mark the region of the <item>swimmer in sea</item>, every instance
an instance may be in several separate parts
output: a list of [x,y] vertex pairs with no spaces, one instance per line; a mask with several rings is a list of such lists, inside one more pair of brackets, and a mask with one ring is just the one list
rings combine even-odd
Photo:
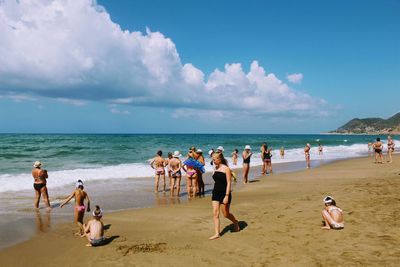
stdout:
[[170,193],[171,197],[173,197],[175,192],[175,188],[177,191],[177,195],[179,198],[180,190],[181,175],[182,176],[181,170],[182,164],[180,159],[179,159],[181,155],[180,155],[179,151],[175,151],[173,155],[172,159],[169,160],[169,167],[171,171],[170,188]]
[[[382,164],[383,162],[382,149],[383,151],[383,145],[379,137],[375,141],[372,146],[374,150],[375,154],[375,163],[379,163]],[[379,162],[378,160],[379,157]]]
[[333,229],[337,230],[345,228],[344,227],[344,226],[343,210],[336,206],[336,203],[334,199],[330,196],[326,196],[323,200],[325,205],[325,207],[322,212],[322,218],[323,216],[325,226],[321,229],[328,230]]
[[[88,195],[84,190],[83,182],[80,179],[76,184],[76,188],[71,194],[60,206],[61,209],[64,205],[65,205],[73,198],[75,198],[74,217],[74,222],[78,225],[79,231],[75,234],[77,235],[81,235],[84,233],[83,228],[83,219],[85,211],[89,212],[90,210],[90,200]],[[87,208],[85,207],[84,202],[85,198],[87,201]]]
[[311,145],[308,143],[307,143],[304,149],[306,164],[308,170],[310,167],[310,153]]
[[35,209],[38,209],[41,196],[43,195],[43,199],[48,209],[51,209],[48,193],[47,186],[47,181],[48,175],[47,170],[41,169],[42,165],[41,161],[36,161],[33,166],[34,168],[32,171],[32,175],[34,179],[33,188],[34,186],[35,192],[35,196],[34,205]]
[[318,149],[319,155],[323,155],[323,147],[320,142],[319,144],[318,142]]
[[160,178],[162,178],[163,182],[163,191],[164,193],[166,189],[165,176],[165,169],[164,171],[165,164],[165,160],[162,156],[162,151],[160,150],[156,152],[156,157],[151,160],[150,165],[154,170],[155,168],[155,192],[158,192],[159,182]]

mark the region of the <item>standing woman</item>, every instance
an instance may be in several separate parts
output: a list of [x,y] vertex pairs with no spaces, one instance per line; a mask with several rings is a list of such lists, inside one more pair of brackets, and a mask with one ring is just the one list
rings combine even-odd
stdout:
[[248,175],[250,167],[250,159],[252,155],[251,150],[251,149],[250,145],[246,145],[244,150],[242,154],[243,160],[243,179],[245,184],[249,183],[248,182]]
[[41,196],[42,194],[45,203],[48,209],[51,209],[50,205],[47,187],[47,182],[46,180],[48,177],[47,171],[41,169],[42,164],[40,161],[36,161],[33,166],[32,175],[34,179],[34,183],[33,186],[35,190],[35,198],[34,205],[35,209],[38,209]]
[[227,161],[224,157],[222,153],[216,151],[212,156],[213,161],[215,166],[215,170],[213,176],[212,176],[215,182],[214,187],[212,193],[212,199],[213,215],[215,234],[208,239],[212,240],[216,239],[220,237],[220,226],[219,213],[222,205],[222,212],[224,217],[232,221],[234,225],[234,231],[237,232],[240,230],[238,222],[232,213],[230,213],[230,205],[232,196],[231,193],[231,170],[227,165]]
[[394,151],[395,144],[392,138],[390,137],[392,136],[388,136],[387,141],[388,150],[387,154],[388,152],[389,161],[387,162],[392,163],[392,154]]

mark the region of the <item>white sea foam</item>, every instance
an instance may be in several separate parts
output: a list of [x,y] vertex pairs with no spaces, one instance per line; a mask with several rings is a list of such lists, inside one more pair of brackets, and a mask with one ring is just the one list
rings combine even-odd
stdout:
[[[48,188],[52,189],[69,185],[73,185],[79,178],[84,181],[107,180],[129,178],[133,178],[153,177],[154,171],[147,163],[139,163],[123,164],[112,166],[106,166],[94,168],[65,170],[61,170],[55,171],[49,170]],[[351,145],[329,146],[324,147],[323,155],[318,155],[318,147],[316,146],[311,148],[311,160],[331,160],[358,157],[367,155],[368,149],[366,144],[355,144]],[[0,176],[0,192],[15,191],[32,190],[32,186],[33,180],[30,173],[22,173],[16,175],[4,174]],[[291,162],[304,161],[304,152],[303,148],[298,148],[294,149],[289,149],[285,151],[285,158],[281,160],[278,148],[272,151],[273,155],[272,160],[273,163],[286,163]],[[262,165],[259,151],[256,150],[251,160],[251,166]],[[206,160],[206,171],[212,171],[209,157]],[[227,158],[231,167],[236,167],[232,165],[232,159],[229,154]],[[241,158],[239,156],[237,168],[241,168]],[[395,141],[397,149],[400,146],[400,141]]]

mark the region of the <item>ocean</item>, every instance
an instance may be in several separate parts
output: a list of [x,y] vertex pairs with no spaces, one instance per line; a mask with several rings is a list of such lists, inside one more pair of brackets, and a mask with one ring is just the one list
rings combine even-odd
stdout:
[[[331,160],[363,156],[368,153],[367,142],[373,142],[376,136],[360,135],[287,135],[283,134],[265,135],[233,134],[48,134],[0,134],[0,192],[18,192],[26,190],[32,190],[32,181],[31,172],[33,161],[40,160],[49,173],[48,188],[53,189],[73,185],[79,178],[85,181],[106,180],[110,183],[114,180],[127,178],[136,179],[153,176],[153,171],[149,166],[149,160],[154,157],[157,150],[162,150],[166,158],[168,152],[180,151],[184,156],[191,146],[202,149],[207,159],[207,153],[211,148],[224,147],[226,156],[231,163],[231,152],[237,147],[240,155],[245,145],[250,145],[254,153],[252,160],[252,165],[261,165],[259,150],[261,144],[266,141],[269,147],[273,148],[273,163],[304,161],[303,147],[308,142],[312,145],[311,153],[313,160]],[[318,157],[317,146],[318,142],[324,146],[324,157]],[[285,159],[280,159],[279,150],[282,145],[285,149]],[[211,166],[207,163],[207,169],[211,171]],[[386,136],[380,138],[386,140]]]
[[[83,180],[93,205],[99,204],[106,212],[159,205],[178,203],[186,199],[185,179],[182,179],[181,198],[169,198],[168,193],[154,194],[154,171],[148,164],[158,150],[162,150],[166,158],[168,152],[180,151],[185,156],[189,148],[194,146],[203,150],[207,161],[206,169],[209,173],[212,169],[207,152],[220,146],[225,148],[224,154],[232,168],[241,168],[241,157],[237,166],[232,165],[231,154],[236,147],[240,155],[245,145],[250,145],[254,153],[251,162],[251,166],[261,165],[260,147],[265,141],[273,151],[272,163],[279,172],[305,168],[303,149],[306,143],[310,143],[312,167],[331,161],[368,155],[368,142],[373,142],[376,136],[360,135],[298,135],[276,134],[271,135],[249,134],[0,134],[0,248],[22,241],[50,226],[42,223],[46,222],[67,221],[72,220],[73,204],[61,209],[57,207],[74,189],[75,182],[79,179]],[[44,169],[48,170],[49,177],[47,182],[51,203],[53,208],[51,212],[33,211],[34,192],[31,172],[33,163],[38,160],[42,161]],[[207,192],[212,188],[212,180],[208,175],[205,179]],[[318,142],[324,146],[324,155],[318,155]],[[281,147],[285,147],[285,158],[281,159],[278,153]],[[255,171],[249,175],[250,180],[260,175]],[[241,177],[239,183],[232,188],[236,190],[241,183]],[[396,147],[400,146],[399,140],[395,140]],[[386,136],[380,136],[386,142]],[[41,200],[40,207],[45,206]]]

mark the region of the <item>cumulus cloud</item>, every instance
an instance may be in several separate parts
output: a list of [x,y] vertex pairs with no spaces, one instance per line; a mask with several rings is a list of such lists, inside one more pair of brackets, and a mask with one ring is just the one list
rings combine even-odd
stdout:
[[287,76],[287,80],[292,83],[296,84],[300,84],[302,82],[303,78],[303,74],[301,73],[294,73],[292,74],[288,74]]
[[[6,93],[10,90],[23,94],[48,97],[72,104],[83,105],[88,101],[100,101],[113,104],[166,107],[175,110],[174,117],[197,110],[196,114],[212,111],[220,117],[225,113],[238,110],[252,114],[308,112],[317,109],[324,105],[324,101],[313,97],[303,92],[299,92],[291,88],[272,73],[267,73],[257,61],[251,62],[250,71],[246,73],[240,63],[226,64],[223,70],[215,70],[207,75],[190,63],[182,63],[174,42],[159,32],[152,32],[149,28],[144,32],[123,30],[119,25],[113,22],[105,9],[92,0],[2,0],[0,6],[0,92]],[[302,74],[292,74],[287,77],[291,83],[301,83]],[[127,114],[113,107],[110,111],[116,114]]]

